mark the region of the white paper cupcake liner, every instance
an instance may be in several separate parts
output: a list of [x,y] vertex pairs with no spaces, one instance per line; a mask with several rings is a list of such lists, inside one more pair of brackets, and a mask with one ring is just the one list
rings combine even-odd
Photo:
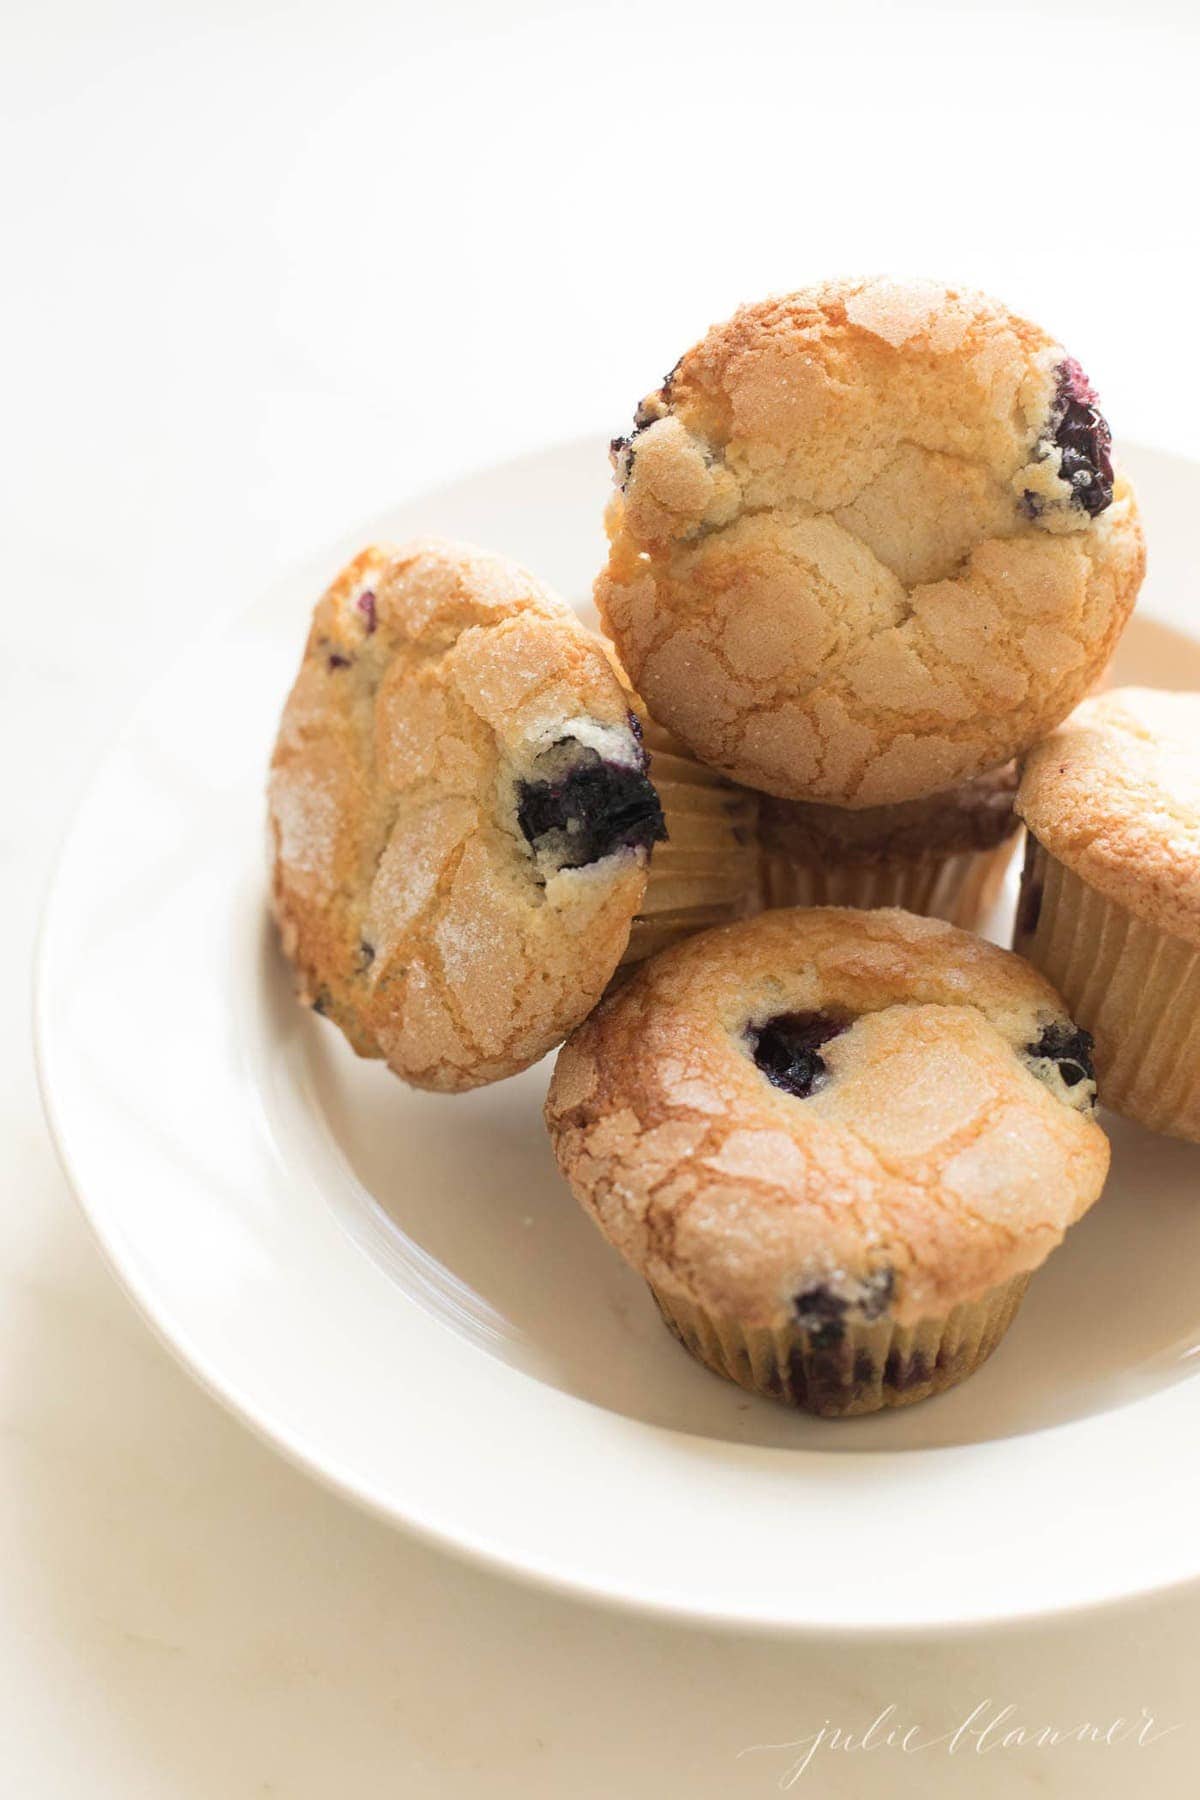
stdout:
[[987,1359],[1008,1330],[1031,1277],[1026,1271],[943,1316],[900,1326],[886,1319],[856,1325],[849,1323],[835,1346],[814,1341],[813,1334],[797,1325],[775,1330],[743,1327],[736,1321],[716,1318],[689,1300],[650,1283],[652,1293],[667,1326],[691,1354],[711,1370],[750,1391],[825,1417],[852,1416],[920,1401],[963,1381]]
[[1200,1143],[1200,950],[1129,913],[1088,885],[1029,836],[1013,947],[1041,970],[1062,995],[1075,1021],[1093,1035],[1099,1097],[1104,1105],[1160,1132]]
[[650,759],[650,774],[663,807],[668,839],[652,847],[646,891],[622,961],[625,966],[643,960],[682,936],[743,916],[756,908],[758,896],[757,799],[750,791],[737,787],[690,757],[665,731],[649,722],[643,732]]
[[844,906],[861,908],[898,907],[920,915],[943,919],[966,929],[975,928],[997,899],[1014,842],[1011,838],[991,849],[966,851],[918,859],[865,862],[830,862],[819,867],[798,863],[777,852],[764,851],[761,860],[761,892],[764,906]]

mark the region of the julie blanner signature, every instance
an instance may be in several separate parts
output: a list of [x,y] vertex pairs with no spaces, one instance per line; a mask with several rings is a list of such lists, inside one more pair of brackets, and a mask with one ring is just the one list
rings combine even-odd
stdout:
[[839,1726],[826,1719],[820,1727],[788,1742],[755,1744],[738,1751],[738,1757],[771,1753],[788,1759],[775,1785],[781,1792],[791,1789],[807,1774],[818,1757],[886,1751],[907,1755],[939,1750],[948,1755],[983,1755],[1024,1750],[1048,1750],[1068,1745],[1102,1749],[1124,1744],[1140,1750],[1183,1728],[1181,1724],[1162,1725],[1148,1708],[1142,1707],[1136,1717],[1061,1724],[1021,1720],[1014,1705],[1003,1705],[986,1698],[952,1728],[936,1733],[919,1723],[903,1724],[895,1704],[888,1704],[864,1730]]

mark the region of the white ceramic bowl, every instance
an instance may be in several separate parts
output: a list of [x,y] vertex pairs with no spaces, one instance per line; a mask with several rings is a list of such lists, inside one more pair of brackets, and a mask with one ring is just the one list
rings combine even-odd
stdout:
[[[588,439],[490,470],[372,521],[198,647],[155,689],[100,767],[64,850],[46,915],[37,983],[37,1043],[47,1108],[66,1168],[112,1264],[145,1315],[207,1387],[295,1460],[379,1514],[498,1567],[601,1599],[701,1620],[780,1629],[944,1628],[1082,1608],[1192,1578],[1200,1568],[1200,1385],[1190,1378],[1200,1339],[1200,1151],[1109,1118],[1115,1157],[1107,1194],[1035,1280],[1021,1314],[995,1358],[963,1387],[929,1404],[856,1421],[820,1422],[753,1399],[696,1366],[664,1332],[646,1291],[587,1223],[557,1175],[539,1116],[549,1065],[468,1098],[412,1093],[377,1065],[358,1062],[331,1026],[297,1007],[264,910],[263,779],[279,708],[298,661],[310,606],[341,562],[370,538],[436,530],[511,553],[582,603],[603,553],[599,523],[608,477],[603,445]],[[1175,457],[1130,451],[1153,552],[1144,609],[1123,643],[1117,678],[1200,687],[1200,644],[1193,640],[1191,515],[1200,468]]]

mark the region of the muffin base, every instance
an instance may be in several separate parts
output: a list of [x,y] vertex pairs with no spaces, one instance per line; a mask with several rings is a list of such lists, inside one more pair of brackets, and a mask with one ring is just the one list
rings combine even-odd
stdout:
[[813,1334],[797,1326],[746,1328],[734,1321],[715,1317],[689,1300],[649,1283],[650,1290],[669,1330],[700,1363],[747,1390],[823,1417],[848,1417],[920,1401],[964,1381],[991,1355],[1012,1322],[1031,1276],[1025,1271],[942,1317],[924,1319],[908,1326],[886,1320],[847,1326],[837,1345],[814,1344]]
[[642,733],[650,761],[650,774],[661,803],[668,836],[651,851],[646,889],[620,966],[638,963],[682,936],[744,916],[757,905],[756,798],[695,761],[665,732],[648,721]]
[[1075,1020],[1092,1034],[1100,1103],[1156,1131],[1200,1143],[1200,949],[1137,918],[1089,886],[1029,835],[1014,933],[1014,948],[1046,975],[1064,997]]
[[794,906],[844,906],[860,908],[898,907],[919,915],[943,919],[968,930],[976,927],[998,898],[1015,841],[1012,837],[989,851],[970,850],[915,860],[828,863],[819,867],[797,863],[780,854],[765,851],[761,859],[760,880],[763,905],[768,908]]

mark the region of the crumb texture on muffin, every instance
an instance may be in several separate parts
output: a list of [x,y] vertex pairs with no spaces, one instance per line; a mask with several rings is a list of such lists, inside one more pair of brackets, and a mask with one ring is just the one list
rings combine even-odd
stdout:
[[594,1005],[620,960],[646,886],[648,850],[665,829],[631,700],[604,647],[547,588],[503,558],[432,539],[399,548],[371,547],[342,572],[316,607],[304,658],[280,725],[270,777],[274,911],[306,999],[338,1023],[359,1053],[382,1057],[410,1083],[459,1091],[518,1071],[550,1050]]
[[[1033,838],[1078,877],[1136,917],[1192,945],[1200,945],[1200,694],[1122,687],[1085,700],[1052,736],[1032,750],[1025,763],[1016,804]],[[1032,906],[1033,894],[1026,888],[1026,909]]]
[[1108,1143],[1096,1122],[1088,1048],[1053,988],[1020,958],[947,925],[899,912],[816,909],[773,912],[692,938],[642,968],[577,1030],[561,1051],[547,1102],[547,1119],[562,1171],[605,1235],[656,1291],[747,1329],[815,1328],[824,1312],[868,1324],[881,1312],[900,1325],[943,1316],[1039,1266],[1100,1191],[1108,1165]]
[[690,350],[636,412],[633,431],[612,446],[617,486],[609,511],[610,557],[595,590],[601,614],[648,708],[701,758],[736,779],[779,796],[860,807],[914,800],[1003,764],[1058,724],[1103,668],[1137,593],[1144,560],[1133,493],[1111,466],[1108,430],[1084,373],[1048,335],[984,297],[933,283],[843,281],[744,308]]

